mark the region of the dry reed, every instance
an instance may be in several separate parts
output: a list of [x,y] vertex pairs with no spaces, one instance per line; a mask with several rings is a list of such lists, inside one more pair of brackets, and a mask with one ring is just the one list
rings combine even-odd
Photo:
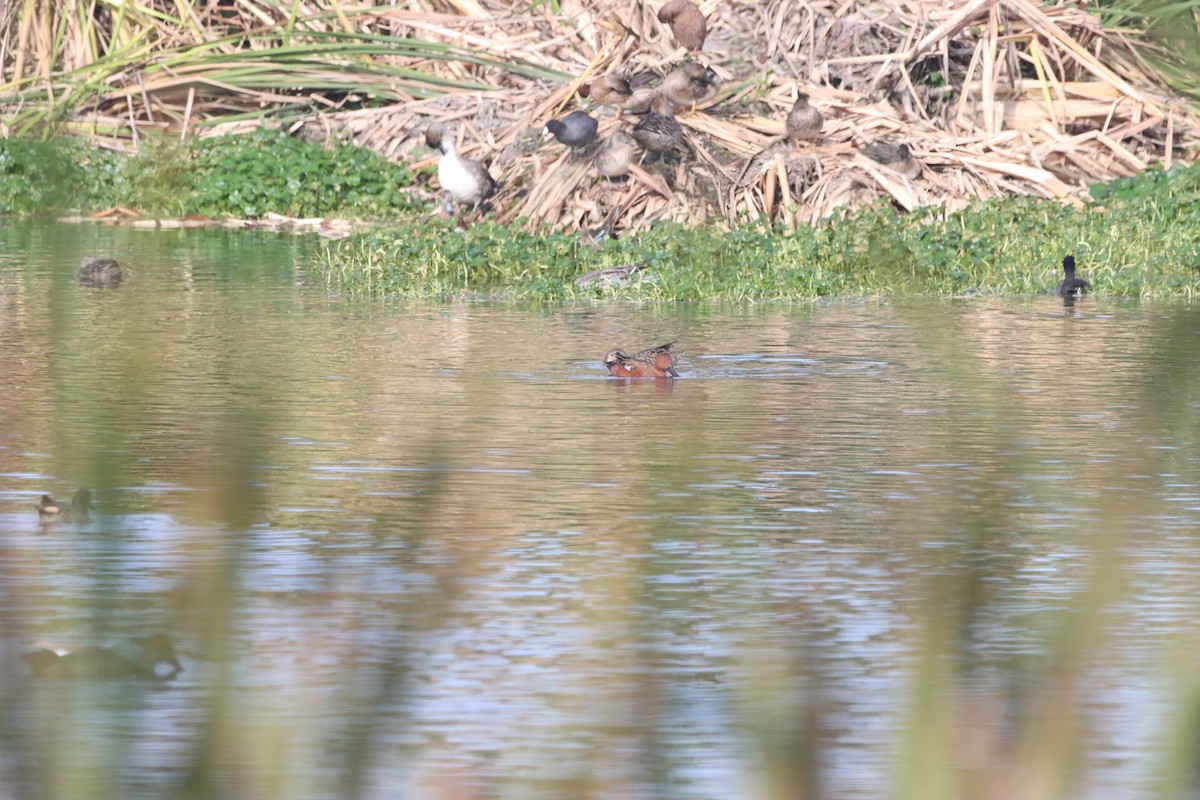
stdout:
[[[765,3],[704,1],[710,33],[702,51],[691,56],[716,70],[724,81],[716,97],[695,110],[680,109],[691,155],[679,163],[642,164],[620,185],[598,176],[588,157],[541,141],[541,126],[559,113],[589,105],[576,90],[597,75],[638,70],[667,71],[686,57],[651,6],[628,0],[562,0],[558,7],[469,0],[422,0],[409,6],[347,9],[315,0],[296,5],[238,0],[216,9],[206,4],[175,26],[147,18],[134,30],[111,11],[35,24],[10,5],[2,48],[4,124],[13,131],[29,104],[52,103],[71,86],[91,94],[71,119],[75,126],[116,147],[148,130],[218,134],[256,126],[275,109],[291,128],[321,137],[345,136],[390,158],[430,165],[435,155],[422,144],[423,129],[435,120],[456,126],[463,153],[488,161],[502,185],[493,213],[502,221],[551,228],[597,227],[619,207],[622,227],[635,230],[661,219],[728,225],[766,220],[792,227],[886,198],[902,209],[931,204],[957,209],[976,199],[1023,193],[1080,205],[1089,185],[1194,158],[1200,138],[1195,113],[1145,66],[1133,31],[1106,28],[1078,2],[1045,6],[1034,0],[971,0],[953,5],[927,0],[890,0],[869,4],[775,0]],[[786,113],[801,90],[826,117],[821,140],[792,148],[782,140]],[[912,179],[867,157],[861,149],[874,141],[908,145],[922,170]],[[634,123],[600,109],[602,137]],[[64,45],[55,50],[47,32],[55,21],[64,25]],[[122,67],[105,76],[96,66],[107,57]]]

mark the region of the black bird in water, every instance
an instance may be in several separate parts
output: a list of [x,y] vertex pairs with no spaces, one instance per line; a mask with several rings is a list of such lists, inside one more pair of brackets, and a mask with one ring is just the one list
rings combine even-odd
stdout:
[[1066,300],[1074,300],[1080,295],[1085,294],[1090,287],[1090,283],[1086,280],[1075,277],[1076,264],[1073,255],[1068,255],[1063,260],[1063,267],[1065,276],[1056,286],[1055,293]]

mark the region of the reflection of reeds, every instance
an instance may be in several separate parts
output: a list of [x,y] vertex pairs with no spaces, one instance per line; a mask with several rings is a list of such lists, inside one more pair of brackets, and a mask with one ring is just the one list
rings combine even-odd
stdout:
[[[590,308],[521,311],[510,307],[346,305],[297,290],[209,283],[164,296],[143,291],[83,297],[61,285],[49,303],[16,302],[0,320],[1,360],[22,383],[3,410],[57,466],[96,487],[101,528],[0,541],[4,634],[37,640],[55,628],[111,642],[148,626],[175,631],[187,670],[172,686],[89,684],[49,692],[14,679],[2,682],[6,743],[28,797],[115,796],[117,781],[146,774],[144,742],[164,744],[160,771],[182,796],[373,796],[398,774],[434,773],[427,794],[599,797],[673,796],[690,776],[729,775],[743,795],[783,799],[845,796],[858,787],[843,764],[861,758],[889,797],[1074,797],[1106,777],[1107,693],[1122,690],[1113,677],[1161,681],[1181,702],[1140,722],[1161,741],[1132,756],[1153,760],[1166,797],[1194,792],[1194,541],[1182,526],[1166,551],[1159,527],[1167,484],[1196,484],[1191,451],[1153,445],[1186,439],[1195,428],[1194,316],[1186,309],[1067,318],[1009,303],[684,307],[676,314]],[[685,336],[684,377],[669,386],[605,381],[598,359],[637,327],[653,341]],[[159,575],[172,591],[129,591],[148,543],[121,528],[130,512],[170,501],[182,568]],[[71,610],[54,601],[61,580],[86,582],[92,600]],[[156,481],[190,490],[140,501],[113,489]],[[1085,335],[1096,369],[1064,370],[1062,355]],[[1136,602],[1170,592],[1163,617],[1135,617]],[[1175,554],[1169,575],[1138,561],[1145,551]],[[61,777],[89,758],[91,787]],[[39,350],[53,355],[32,368],[14,355]],[[18,473],[21,458],[3,449],[3,472]],[[228,262],[220,251],[193,255],[194,263]],[[471,716],[471,702],[483,698],[487,719]]]
[[[680,113],[692,155],[685,167],[633,171],[637,197],[626,206],[626,226],[639,231],[655,220],[771,220],[793,225],[885,198],[906,209],[1017,193],[1080,202],[1092,183],[1132,174],[1155,162],[1168,165],[1197,147],[1197,120],[1147,64],[1147,57],[1166,63],[1160,47],[1101,24],[1099,18],[1073,5],[1044,6],[1032,0],[966,3],[948,11],[942,2],[843,4],[778,0],[755,7],[707,1],[709,44],[693,56],[717,70],[727,82],[697,113]],[[152,132],[226,131],[258,126],[265,118],[324,137],[343,130],[378,153],[428,162],[422,131],[433,120],[464,128],[464,154],[489,159],[505,186],[495,204],[500,221],[526,220],[529,226],[595,227],[621,200],[586,160],[560,159],[556,149],[530,147],[529,132],[574,103],[578,88],[594,76],[638,69],[667,70],[680,56],[665,25],[640,3],[572,0],[564,5],[461,2],[406,10],[315,2],[303,11],[264,0],[239,0],[221,5],[163,2],[111,10],[78,0],[74,3],[11,3],[1,21],[11,44],[0,52],[7,128],[20,134],[58,125],[114,144]],[[797,91],[808,92],[827,119],[822,138],[793,154],[772,154]],[[861,148],[879,142],[907,145],[924,168],[913,180],[862,155]],[[602,136],[633,124],[606,118]]]

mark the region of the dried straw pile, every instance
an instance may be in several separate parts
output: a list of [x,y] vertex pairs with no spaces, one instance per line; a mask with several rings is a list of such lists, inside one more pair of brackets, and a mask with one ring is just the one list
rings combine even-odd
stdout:
[[[1101,28],[1096,17],[1074,3],[1048,7],[1034,0],[971,0],[953,7],[937,0],[889,0],[868,4],[775,0],[769,3],[708,0],[700,5],[709,18],[709,38],[696,58],[727,79],[716,99],[680,117],[694,149],[693,159],[636,170],[626,185],[614,185],[598,175],[588,159],[554,143],[539,146],[543,123],[565,110],[588,105],[575,94],[578,86],[598,75],[642,69],[666,71],[684,57],[650,3],[564,0],[560,15],[522,16],[460,0],[449,15],[380,12],[379,23],[393,30],[547,64],[579,77],[565,86],[514,80],[499,74],[475,75],[504,89],[400,104],[393,108],[332,115],[361,143],[397,158],[430,159],[420,144],[422,128],[435,119],[459,125],[463,151],[489,162],[503,185],[494,213],[505,222],[525,216],[531,225],[572,228],[599,225],[615,207],[623,210],[622,223],[634,230],[660,219],[728,224],[765,217],[789,225],[819,219],[840,208],[859,208],[885,196],[904,208],[935,204],[957,209],[973,199],[1021,193],[1080,203],[1089,184],[1134,174],[1148,165],[1194,158],[1200,130],[1194,113],[1156,81],[1122,31]],[[822,141],[793,148],[781,142],[784,119],[800,89],[826,117]],[[867,157],[860,148],[877,141],[907,144],[923,168],[913,180]],[[608,115],[601,123],[601,135],[633,124]]]
[[[1155,77],[1126,31],[1103,28],[1081,0],[1048,7],[1037,0],[882,0],[867,4],[811,0],[703,0],[709,34],[701,52],[686,54],[655,14],[664,0],[561,0],[556,14],[549,3],[513,3],[509,0],[411,0],[411,12],[392,6],[313,16],[329,32],[355,32],[447,44],[446,59],[387,54],[388,67],[441,76],[449,83],[495,87],[486,91],[455,90],[435,97],[401,79],[391,79],[387,92],[399,102],[383,108],[323,111],[302,125],[323,136],[336,131],[394,159],[429,165],[437,155],[423,144],[424,129],[435,120],[455,128],[461,153],[487,162],[502,186],[491,213],[503,222],[526,218],[530,227],[593,228],[617,214],[622,227],[635,230],[662,219],[730,225],[764,218],[791,226],[888,198],[901,208],[938,204],[955,209],[975,199],[1023,193],[1080,203],[1089,184],[1135,173],[1153,162],[1169,165],[1194,158],[1200,138],[1196,115]],[[679,109],[692,155],[680,163],[643,164],[622,184],[598,176],[589,155],[541,139],[544,123],[572,109],[591,106],[576,90],[599,75],[647,70],[665,73],[688,57],[711,67],[724,79],[717,96],[694,111]],[[784,119],[798,92],[807,93],[826,118],[821,140],[792,148],[782,141]],[[861,149],[877,142],[908,145],[921,167],[914,179],[869,158]],[[321,0],[298,5],[294,35],[299,37]],[[635,123],[609,114],[601,117],[601,137]],[[244,119],[210,128],[216,134],[254,124]],[[247,22],[278,27],[290,20],[257,18]],[[556,81],[539,76],[555,73],[575,78]],[[479,57],[469,61],[453,54],[464,50]],[[260,104],[278,101],[259,91]]]

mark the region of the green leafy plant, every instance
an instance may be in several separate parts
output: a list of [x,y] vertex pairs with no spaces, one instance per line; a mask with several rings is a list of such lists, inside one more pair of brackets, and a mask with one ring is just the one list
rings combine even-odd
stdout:
[[245,136],[226,136],[196,141],[192,151],[193,189],[186,206],[190,213],[218,216],[259,217],[269,211],[299,217],[315,217],[350,211],[359,217],[385,216],[414,206],[405,188],[412,183],[412,173],[402,165],[394,164],[367,150],[341,144],[328,149],[288,135],[282,131],[263,128]]

